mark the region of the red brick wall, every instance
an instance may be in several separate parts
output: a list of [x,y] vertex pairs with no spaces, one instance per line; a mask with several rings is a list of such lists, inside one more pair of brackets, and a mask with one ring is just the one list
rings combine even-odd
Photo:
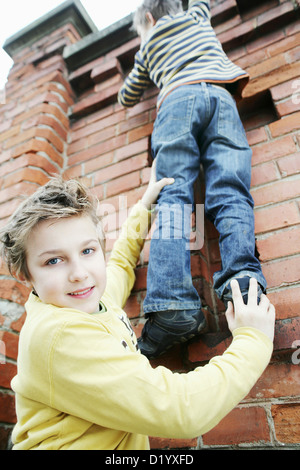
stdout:
[[[168,440],[151,438],[152,448],[212,448],[224,446],[279,447],[300,447],[299,417],[300,409],[300,220],[299,212],[300,189],[300,38],[299,1],[279,0],[245,2],[241,0],[212,1],[213,23],[219,38],[231,59],[248,71],[251,77],[240,111],[253,152],[252,194],[255,201],[257,247],[268,284],[268,294],[277,311],[275,346],[271,364],[246,398],[214,429],[205,435],[191,440]],[[62,57],[62,47],[77,41],[79,37],[73,26],[67,25],[15,55],[6,90],[6,103],[0,107],[0,224],[4,224],[18,203],[20,194],[30,194],[53,173],[82,178],[95,191],[102,203],[108,250],[112,248],[116,233],[130,208],[141,196],[149,177],[149,141],[156,112],[155,108],[157,92],[155,88],[149,90],[139,105],[125,110],[116,103],[116,96],[124,75],[130,68],[140,42],[135,38],[70,72]],[[210,330],[198,340],[174,349],[160,359],[153,361],[153,365],[163,364],[175,371],[186,371],[222,352],[231,341],[224,316],[224,306],[217,299],[212,290],[212,274],[220,265],[217,234],[213,226],[205,219],[205,243],[201,250],[192,252],[192,269],[195,285],[201,295]],[[5,448],[8,436],[16,419],[10,381],[16,372],[18,335],[25,317],[23,305],[28,291],[1,268],[0,277],[0,384],[0,448]],[[137,270],[134,290],[125,308],[138,335],[143,325],[142,303],[145,296],[147,266],[150,242],[148,238]]]

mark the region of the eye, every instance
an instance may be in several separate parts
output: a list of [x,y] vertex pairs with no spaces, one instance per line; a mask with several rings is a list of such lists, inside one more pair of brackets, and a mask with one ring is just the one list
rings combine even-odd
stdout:
[[57,265],[61,260],[58,258],[53,258],[51,259],[46,262],[46,265]]
[[92,248],[86,248],[88,249],[84,249],[82,253],[84,254],[82,255],[88,255],[94,252],[95,250]]

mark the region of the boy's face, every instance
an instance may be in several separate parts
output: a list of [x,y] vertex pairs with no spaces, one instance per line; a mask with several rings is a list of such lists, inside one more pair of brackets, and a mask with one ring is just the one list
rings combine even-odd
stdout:
[[58,219],[41,221],[33,230],[26,245],[26,254],[27,264],[30,275],[30,283],[41,300],[45,303],[53,304],[59,307],[65,307],[77,309],[90,314],[99,310],[99,301],[105,289],[106,283],[106,269],[104,255],[98,237],[96,226],[89,216],[84,215]]

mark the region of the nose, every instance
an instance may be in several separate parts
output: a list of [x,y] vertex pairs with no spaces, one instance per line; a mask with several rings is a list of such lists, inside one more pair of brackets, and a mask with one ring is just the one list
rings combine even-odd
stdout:
[[69,276],[69,281],[72,282],[80,282],[86,279],[87,279],[88,275],[87,271],[82,263],[81,264],[79,260],[77,261],[73,261],[70,267]]

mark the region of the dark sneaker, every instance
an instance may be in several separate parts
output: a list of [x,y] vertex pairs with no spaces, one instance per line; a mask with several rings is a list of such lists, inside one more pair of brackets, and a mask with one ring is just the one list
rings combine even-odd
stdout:
[[[236,278],[239,284],[244,303],[247,304],[248,302],[248,294],[250,279],[251,278],[247,276],[247,277],[240,278]],[[232,301],[232,294],[230,284],[229,284],[224,291],[222,298],[222,300],[227,308],[228,301]],[[266,293],[262,286],[258,283],[258,294],[257,299],[259,304],[262,293]]]
[[191,310],[175,311],[167,311],[151,313],[143,329],[141,337],[138,340],[139,347],[142,353],[150,359],[159,356],[178,343],[184,342],[197,335],[205,329],[206,325],[206,321],[202,310]]

